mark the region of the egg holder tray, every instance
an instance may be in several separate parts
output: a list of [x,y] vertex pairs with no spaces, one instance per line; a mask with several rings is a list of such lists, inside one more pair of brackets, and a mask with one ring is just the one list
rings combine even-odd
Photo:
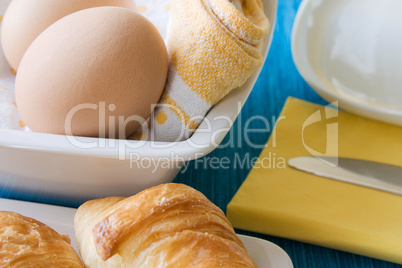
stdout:
[[[222,141],[235,121],[257,80],[262,68],[262,65],[247,81],[243,86],[235,89],[211,109],[204,120],[191,138],[185,141],[171,143],[136,140],[122,140],[80,137],[72,137],[23,131],[25,127],[22,121],[18,120],[17,129],[4,129],[0,121],[0,187],[4,190],[9,190],[20,193],[27,193],[50,198],[56,198],[60,200],[74,198],[75,202],[82,202],[89,199],[115,195],[128,196],[155,185],[171,182],[186,162],[202,157],[214,150]],[[263,0],[264,10],[270,21],[271,27],[263,47],[263,56],[265,61],[271,44],[276,18],[277,0]],[[0,101],[1,91],[13,90],[15,77],[0,50]],[[10,99],[7,111],[16,108],[14,100]],[[0,12],[4,11],[4,3],[0,5]],[[4,115],[0,106],[0,116]],[[20,116],[17,112],[10,116]]]

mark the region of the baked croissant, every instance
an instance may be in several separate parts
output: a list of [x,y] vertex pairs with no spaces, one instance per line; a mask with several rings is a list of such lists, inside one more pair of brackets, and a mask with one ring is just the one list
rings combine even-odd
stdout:
[[0,267],[25,268],[50,268],[54,267],[83,268],[79,257],[70,244],[70,238],[65,235],[61,235],[46,225],[38,221],[13,212],[0,211]]
[[231,225],[221,210],[211,202],[202,194],[191,187],[180,184],[165,184],[148,189],[130,198],[114,197],[90,201],[82,205],[78,210],[75,217],[75,225],[76,237],[83,262],[88,267],[164,267],[168,268],[213,267],[256,267],[256,265],[248,254],[244,246],[235,233]]

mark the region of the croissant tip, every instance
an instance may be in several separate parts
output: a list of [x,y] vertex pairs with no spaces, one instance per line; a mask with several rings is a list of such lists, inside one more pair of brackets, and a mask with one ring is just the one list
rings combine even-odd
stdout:
[[107,232],[108,228],[107,229],[108,224],[103,220],[94,226],[93,231],[94,242],[96,251],[100,258],[104,261],[108,260],[113,254],[113,247],[108,236]]

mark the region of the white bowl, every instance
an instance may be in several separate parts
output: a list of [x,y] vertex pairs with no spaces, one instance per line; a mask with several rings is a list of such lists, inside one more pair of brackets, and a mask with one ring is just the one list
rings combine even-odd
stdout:
[[392,0],[304,0],[300,6],[294,23],[292,37],[292,55],[297,68],[302,76],[317,93],[329,102],[339,101],[338,106],[348,111],[377,120],[395,124],[402,125],[402,37],[400,29],[402,25],[402,17],[399,13],[402,9],[402,1]]
[[[87,138],[78,138],[55,135],[9,130],[0,130],[0,187],[40,195],[73,198],[78,201],[113,195],[127,196],[132,195],[152,186],[172,181],[185,163],[190,160],[204,156],[216,148],[228,132],[248,97],[261,71],[262,66],[249,78],[245,85],[233,91],[215,106],[211,110],[199,128],[189,140],[175,143]],[[277,0],[263,0],[265,12],[269,19],[271,24],[269,35],[265,41],[263,52],[265,60],[272,40],[276,16]],[[231,120],[221,120],[223,115]],[[209,127],[207,122],[212,123]]]

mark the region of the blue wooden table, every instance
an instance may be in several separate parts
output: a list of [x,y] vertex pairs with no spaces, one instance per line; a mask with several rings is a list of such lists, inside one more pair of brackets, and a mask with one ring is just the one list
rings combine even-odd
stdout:
[[[228,204],[250,171],[250,167],[231,169],[215,169],[211,164],[215,159],[228,158],[234,162],[236,155],[248,155],[252,158],[258,156],[262,150],[249,145],[245,140],[243,128],[251,116],[264,116],[270,123],[272,118],[278,117],[287,97],[291,96],[321,104],[328,104],[310,88],[297,71],[292,59],[290,47],[291,32],[294,19],[301,0],[279,0],[278,7],[278,17],[271,49],[259,79],[233,128],[222,144],[227,144],[231,136],[236,138],[241,135],[240,142],[235,142],[234,146],[225,146],[217,149],[206,157],[197,161],[193,161],[187,169],[179,174],[175,181],[187,184],[201,191],[216,204],[225,211]],[[280,246],[288,253],[296,267],[320,268],[371,267],[375,268],[386,267],[402,267],[399,265],[348,253],[285,239],[236,230],[241,233],[266,239]],[[265,145],[271,133],[251,133],[247,136],[254,145]],[[262,121],[255,120],[252,128],[264,128]]]
[[[229,146],[222,146],[204,158],[193,161],[184,169],[180,172],[175,181],[189,185],[204,193],[208,198],[225,211],[228,204],[250,171],[251,166],[246,166],[229,169],[219,169],[210,164],[217,159],[227,158],[234,162],[236,155],[245,156],[250,158],[257,157],[263,148],[258,148],[265,144],[270,136],[270,132],[248,133],[249,142],[245,142],[244,128],[247,120],[253,116],[261,116],[271,122],[272,118],[277,118],[288,96],[291,96],[321,104],[326,104],[325,100],[319,97],[306,83],[298,73],[292,60],[290,45],[290,38],[293,21],[301,0],[279,0],[278,11],[278,16],[273,43],[263,70],[258,81],[233,128],[223,142],[224,145],[230,142],[230,137],[236,137],[236,141]],[[357,255],[276,237],[236,230],[240,233],[258,237],[271,241],[281,247],[290,255],[295,267],[322,268],[361,268],[402,267],[399,265]],[[38,201],[60,205],[72,206],[73,203],[64,202],[60,203],[55,199],[38,200],[36,196],[13,191],[9,189],[0,189],[0,197],[18,199],[30,201]],[[252,128],[264,128],[263,121],[256,120],[252,122]],[[261,146],[250,146],[251,144]]]

